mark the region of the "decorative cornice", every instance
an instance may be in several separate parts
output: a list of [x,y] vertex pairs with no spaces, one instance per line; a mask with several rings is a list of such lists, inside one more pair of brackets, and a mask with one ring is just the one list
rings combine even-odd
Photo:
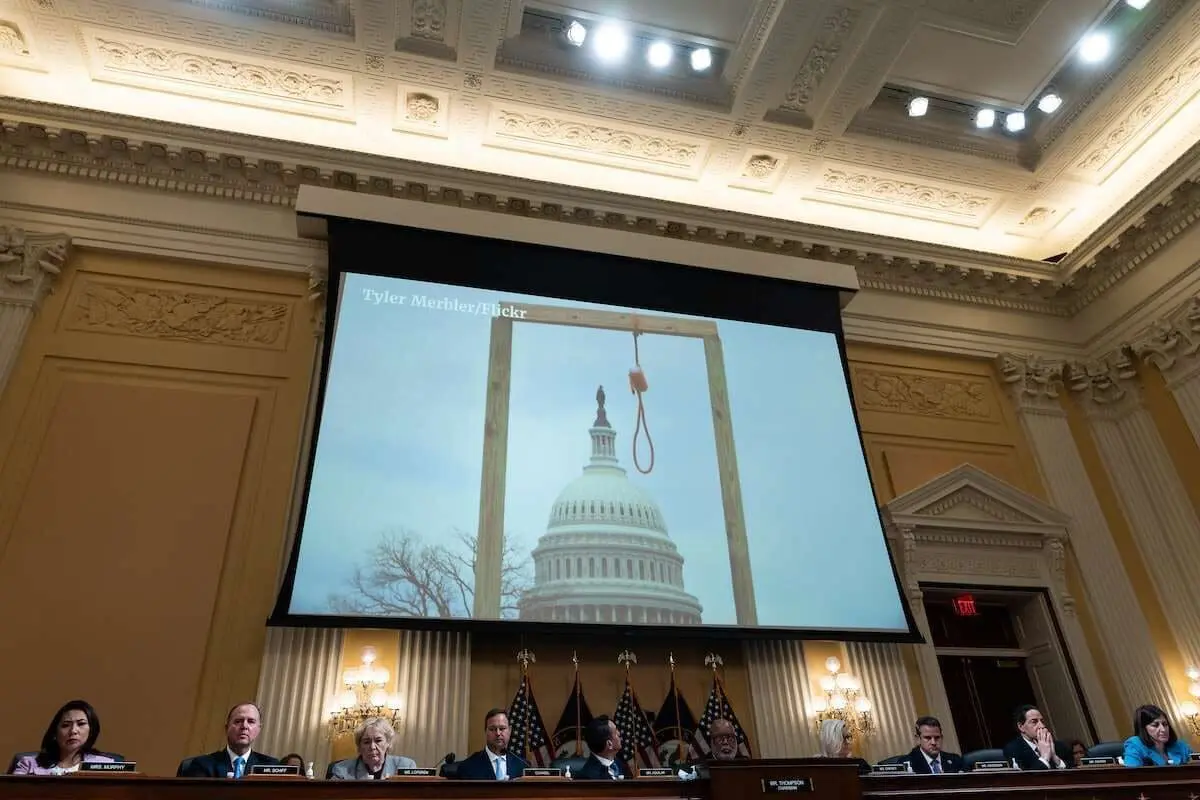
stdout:
[[36,307],[50,290],[64,267],[69,253],[71,241],[67,234],[35,234],[13,227],[0,227],[0,304]]
[[309,184],[585,225],[615,228],[739,249],[753,249],[856,266],[863,288],[1060,317],[1071,316],[1200,218],[1200,182],[1179,177],[1182,169],[1200,161],[1200,147],[1188,152],[1194,161],[1168,171],[1177,184],[1167,193],[1156,180],[1158,203],[1125,229],[1108,248],[1064,282],[1056,279],[1061,267],[1045,263],[628,196],[466,171],[452,168],[13,99],[0,100],[0,167],[221,199],[291,207],[300,185]]

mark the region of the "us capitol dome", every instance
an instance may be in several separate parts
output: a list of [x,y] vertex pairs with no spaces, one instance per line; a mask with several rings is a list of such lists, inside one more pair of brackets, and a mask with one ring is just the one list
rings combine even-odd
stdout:
[[702,608],[697,598],[683,590],[683,559],[668,533],[662,512],[651,495],[631,481],[615,455],[616,432],[606,418],[604,390],[597,390],[597,417],[589,430],[593,453],[583,472],[561,491],[551,509],[547,530],[532,553],[535,569],[534,587],[527,591],[520,602],[520,618],[530,620],[677,625],[700,625]]

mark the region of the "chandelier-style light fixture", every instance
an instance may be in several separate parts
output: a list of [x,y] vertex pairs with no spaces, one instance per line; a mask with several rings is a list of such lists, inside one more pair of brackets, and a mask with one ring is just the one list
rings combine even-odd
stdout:
[[1180,711],[1191,732],[1194,737],[1200,737],[1200,707],[1196,701],[1200,701],[1200,669],[1192,665],[1186,672],[1189,684],[1188,692],[1192,699],[1179,704]]
[[850,734],[856,738],[864,737],[874,732],[874,723],[871,713],[871,702],[862,692],[861,680],[841,671],[841,661],[836,657],[829,657],[824,664],[829,674],[821,678],[820,685],[825,697],[813,698],[813,709],[816,713],[816,725],[818,729],[823,721],[829,719],[839,719],[845,723]]
[[361,664],[343,671],[343,684],[347,688],[336,697],[328,722],[328,733],[331,740],[352,734],[364,720],[374,717],[378,717],[388,721],[395,727],[399,725],[402,699],[398,694],[388,693],[386,689],[390,676],[387,669],[375,665],[377,650],[370,646],[363,648]]

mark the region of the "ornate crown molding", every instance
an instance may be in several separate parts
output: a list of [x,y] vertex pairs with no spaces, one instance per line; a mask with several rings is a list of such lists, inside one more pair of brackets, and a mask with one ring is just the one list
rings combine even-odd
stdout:
[[[312,184],[500,213],[542,217],[571,224],[615,228],[739,249],[755,249],[855,266],[863,288],[1053,316],[1068,317],[1098,296],[1200,217],[1200,183],[1179,177],[1184,163],[1162,177],[1176,183],[1165,190],[1160,180],[1153,184],[1160,201],[1130,224],[1084,268],[1059,281],[1063,266],[621,195],[464,171],[445,167],[13,99],[0,100],[0,164],[9,169],[229,200],[290,207],[301,184]],[[1200,163],[1199,146],[1188,154]]]
[[21,229],[13,227],[0,227],[0,304],[36,307],[52,287],[65,265],[69,252],[71,241],[69,236],[61,233],[47,234],[28,233]]

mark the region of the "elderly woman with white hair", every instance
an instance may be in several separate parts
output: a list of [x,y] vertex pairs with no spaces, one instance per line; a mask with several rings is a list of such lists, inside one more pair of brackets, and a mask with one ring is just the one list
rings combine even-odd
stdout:
[[838,719],[826,719],[821,722],[818,735],[820,750],[818,757],[842,759],[848,759],[854,761],[857,765],[861,774],[870,773],[871,769],[869,764],[864,759],[852,757],[853,735],[846,725],[845,721]]
[[354,735],[358,753],[356,758],[341,760],[330,765],[327,777],[332,780],[360,780],[383,779],[396,775],[399,770],[415,768],[417,764],[411,758],[389,754],[395,735],[394,727],[387,720],[377,717],[365,719],[356,729]]

